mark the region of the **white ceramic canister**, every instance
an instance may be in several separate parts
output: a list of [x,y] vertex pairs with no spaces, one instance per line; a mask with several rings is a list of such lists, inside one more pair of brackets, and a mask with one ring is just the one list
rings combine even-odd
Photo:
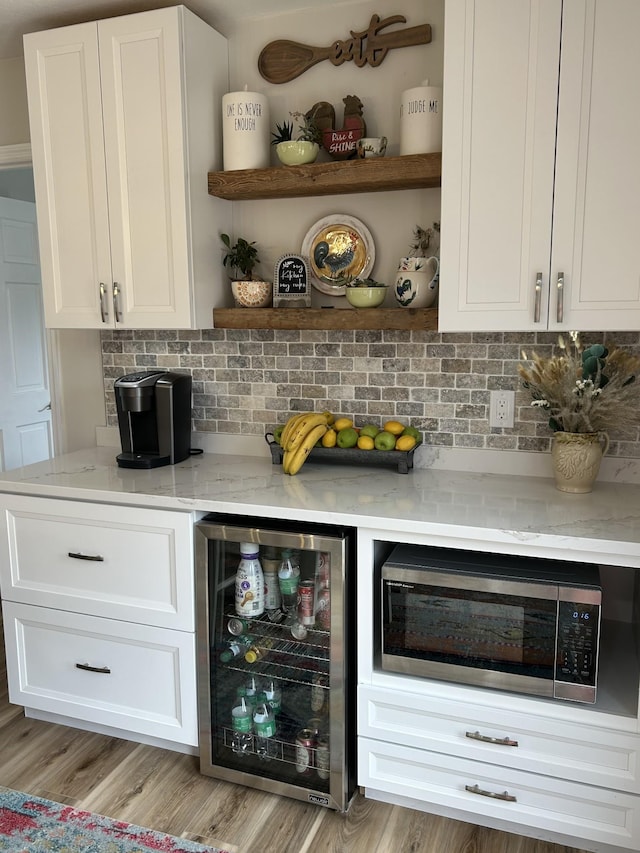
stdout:
[[223,170],[236,170],[268,167],[270,160],[270,124],[268,100],[264,94],[246,91],[246,86],[244,91],[232,92],[222,97],[223,154]]
[[402,93],[400,111],[400,155],[440,152],[442,149],[442,114],[441,110],[442,88],[427,85],[430,81],[426,80],[419,86],[406,90]]

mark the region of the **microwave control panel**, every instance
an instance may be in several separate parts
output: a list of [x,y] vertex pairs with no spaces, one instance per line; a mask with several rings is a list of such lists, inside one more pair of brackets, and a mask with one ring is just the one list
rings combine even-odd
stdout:
[[594,604],[560,601],[558,605],[558,626],[556,668],[556,681],[595,687],[597,671],[600,607]]

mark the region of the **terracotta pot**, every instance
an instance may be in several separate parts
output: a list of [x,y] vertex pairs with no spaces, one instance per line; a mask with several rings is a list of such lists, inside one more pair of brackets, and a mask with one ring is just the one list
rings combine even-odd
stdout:
[[552,460],[556,485],[559,490],[572,493],[586,493],[591,491],[598,474],[602,458],[607,452],[609,448],[609,438],[606,432],[584,433],[555,432],[552,447]]

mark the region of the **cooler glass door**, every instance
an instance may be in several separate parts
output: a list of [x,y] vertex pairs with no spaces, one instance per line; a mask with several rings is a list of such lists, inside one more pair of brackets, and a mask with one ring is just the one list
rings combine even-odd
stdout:
[[[318,535],[312,525],[304,525],[299,532],[273,530],[262,526],[242,527],[243,521],[261,525],[263,520],[236,518],[233,523],[220,523],[220,515],[196,526],[200,742],[201,773],[345,811],[355,786],[349,767],[354,765],[350,742],[355,743],[346,653],[352,628],[346,626],[345,570],[351,541],[346,530],[324,527]],[[239,618],[235,605],[235,582],[242,542],[257,543],[262,568],[274,570],[280,564],[283,549],[292,549],[299,557],[301,586],[307,586],[306,604],[285,612],[271,609],[253,618]],[[275,735],[264,740],[254,722],[251,731],[239,732],[235,709],[261,710],[264,702],[275,714]],[[307,595],[312,581],[314,590],[311,606]]]

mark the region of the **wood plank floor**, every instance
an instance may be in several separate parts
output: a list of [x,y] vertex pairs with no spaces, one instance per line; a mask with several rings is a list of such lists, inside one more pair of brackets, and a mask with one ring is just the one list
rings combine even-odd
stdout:
[[580,853],[576,850],[367,800],[358,793],[347,815],[205,777],[199,773],[196,758],[105,736],[25,718],[21,708],[8,704],[3,646],[0,642],[0,785],[217,847],[233,853]]

